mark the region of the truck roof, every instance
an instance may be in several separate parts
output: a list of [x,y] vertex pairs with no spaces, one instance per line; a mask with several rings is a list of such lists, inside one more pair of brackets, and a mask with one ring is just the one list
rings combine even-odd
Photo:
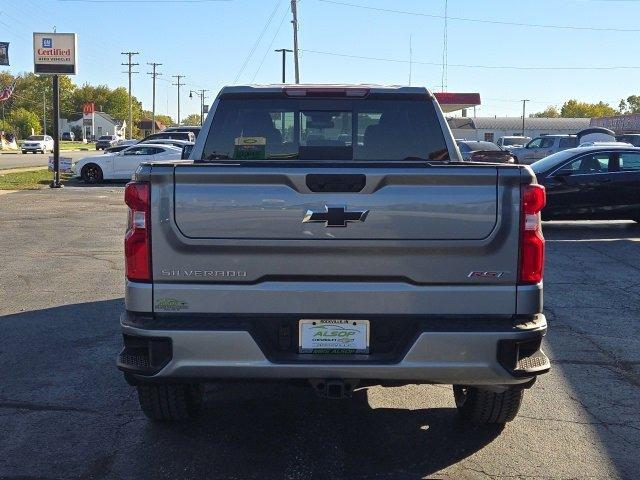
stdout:
[[426,87],[415,87],[395,85],[359,84],[269,84],[259,85],[248,85],[226,86],[221,89],[220,95],[232,93],[280,93],[286,90],[339,90],[343,89],[347,90],[367,90],[372,93],[423,94],[433,97],[431,93]]

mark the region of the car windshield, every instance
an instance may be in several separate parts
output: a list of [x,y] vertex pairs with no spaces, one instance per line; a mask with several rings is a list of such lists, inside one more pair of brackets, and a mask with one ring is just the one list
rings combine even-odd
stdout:
[[504,146],[525,145],[528,143],[529,139],[525,138],[504,138],[502,143]]
[[570,149],[568,150],[564,150],[548,156],[532,164],[531,167],[535,173],[539,173],[544,172],[550,169],[564,161],[568,159],[577,153],[576,149]]
[[217,107],[201,159],[206,160],[232,159],[237,160],[266,160],[270,159],[311,160],[449,160],[448,152],[433,104],[425,98],[378,97],[372,95],[365,99],[293,98],[274,97],[270,98],[249,97],[222,99]]
[[41,141],[45,140],[45,137],[41,135],[33,135],[28,137],[28,140],[37,141]]

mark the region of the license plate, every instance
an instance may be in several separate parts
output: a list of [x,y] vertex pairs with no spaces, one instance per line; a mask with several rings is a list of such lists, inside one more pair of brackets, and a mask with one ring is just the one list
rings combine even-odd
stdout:
[[369,320],[308,320],[304,319],[299,321],[299,353],[344,354],[369,353]]

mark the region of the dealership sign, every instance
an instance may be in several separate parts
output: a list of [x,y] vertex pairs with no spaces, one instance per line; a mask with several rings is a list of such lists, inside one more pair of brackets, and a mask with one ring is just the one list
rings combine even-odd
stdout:
[[77,54],[76,33],[33,33],[34,47],[34,73],[39,74],[56,74],[75,75],[77,72]]
[[8,66],[9,64],[9,58],[8,54],[9,44],[8,42],[0,42],[0,65],[3,65]]

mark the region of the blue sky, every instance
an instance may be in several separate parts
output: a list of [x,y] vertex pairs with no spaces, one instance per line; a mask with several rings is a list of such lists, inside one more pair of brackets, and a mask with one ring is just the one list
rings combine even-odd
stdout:
[[[147,62],[161,62],[157,99],[157,113],[176,114],[176,88],[170,85],[171,75],[185,74],[181,116],[199,111],[199,101],[188,99],[188,89],[208,89],[213,96],[224,84],[280,82],[281,57],[272,49],[293,47],[288,0],[242,0],[220,1],[198,0],[151,1],[63,0],[2,0],[0,18],[0,41],[10,41],[11,72],[32,71],[32,31],[76,31],[79,44],[79,73],[74,81],[126,87],[122,51],[138,51],[139,74],[134,76],[134,93],[149,110],[151,105],[151,79]],[[619,99],[640,92],[640,61],[636,52],[640,41],[640,0],[448,0],[448,22],[448,91],[480,92],[483,104],[477,115],[521,115],[521,98],[531,99],[530,112],[572,98],[587,101],[606,101],[617,107]],[[444,0],[299,0],[299,29],[301,77],[302,82],[408,84],[409,75],[409,36],[412,40],[412,84],[440,90],[442,71],[443,19],[427,16],[444,14]],[[539,27],[459,20],[460,18],[511,23],[618,29],[612,31]],[[595,70],[569,70],[564,67],[632,66],[637,68]],[[352,7],[343,3],[415,13],[411,14]],[[293,81],[293,63],[289,57],[288,78]],[[338,56],[334,54],[393,60],[386,61]],[[522,67],[544,67],[548,69],[518,69]],[[477,66],[517,68],[481,68]]]

